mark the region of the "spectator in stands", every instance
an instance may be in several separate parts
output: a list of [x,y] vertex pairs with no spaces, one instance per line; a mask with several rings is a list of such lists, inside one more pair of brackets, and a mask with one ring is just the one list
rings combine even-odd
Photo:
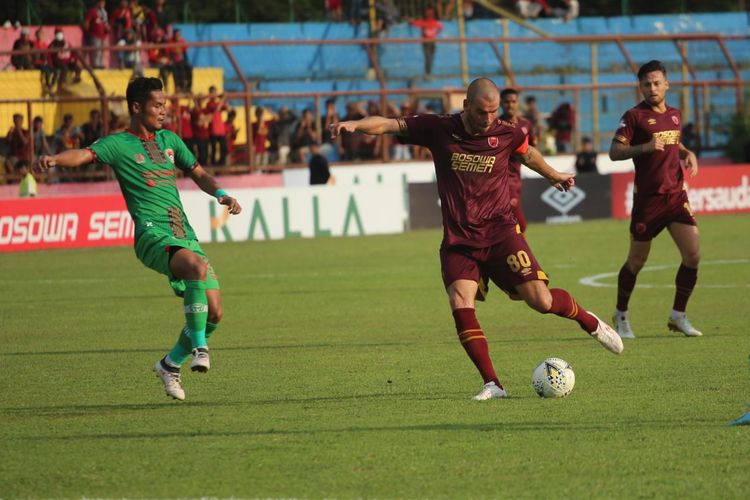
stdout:
[[72,114],[69,113],[64,115],[63,119],[63,123],[60,128],[56,131],[54,138],[56,149],[56,153],[58,153],[73,149],[79,149],[82,137],[80,130],[74,125],[74,118]]
[[[149,48],[147,53],[149,66],[153,68],[158,68],[159,72],[159,77],[166,89],[168,80],[169,75],[172,71],[170,56],[167,49],[159,47]],[[169,42],[163,30],[157,29],[154,33],[150,42],[157,44],[161,44]]]
[[291,145],[292,149],[292,162],[305,162],[310,151],[310,145],[318,142],[318,135],[313,115],[311,109],[305,109],[296,125]]
[[103,125],[100,111],[96,109],[92,109],[90,112],[90,120],[81,127],[81,140],[80,147],[86,147],[90,145],[102,136],[103,132]]
[[525,99],[525,108],[522,116],[528,120],[533,125],[533,135],[538,138],[541,137],[542,132],[541,119],[537,106],[537,102],[536,97],[532,95],[528,95]]
[[237,113],[234,109],[230,109],[227,113],[227,118],[225,122],[225,127],[227,150],[227,162],[229,165],[233,165],[237,163],[237,151],[235,143],[238,135],[239,129],[235,124],[236,116]]
[[270,129],[269,122],[265,119],[265,112],[264,108],[260,106],[256,106],[255,111],[255,120],[252,124],[252,130],[254,153],[254,165],[257,167],[263,167],[269,164],[268,138]]
[[424,40],[422,45],[423,49],[425,75],[429,78],[432,73],[433,61],[436,49],[436,44],[434,41],[443,29],[442,23],[435,18],[434,9],[428,6],[425,10],[423,19],[411,20],[410,24],[421,29],[421,35]]
[[[11,56],[11,63],[16,70],[31,70],[34,66],[34,55],[30,54],[18,54]],[[19,38],[13,43],[12,50],[30,50],[34,48],[34,44],[29,35],[29,29],[26,27],[22,27]]]
[[6,165],[6,171],[11,173],[15,171],[16,165],[20,160],[28,160],[31,150],[31,141],[28,130],[23,128],[23,115],[16,112],[13,116],[13,124],[9,130],[6,139],[7,150]]
[[17,168],[20,176],[19,191],[19,197],[35,197],[37,194],[37,182],[29,167],[29,162],[26,160],[20,160],[17,165]]
[[[141,50],[123,50],[118,52],[119,69],[133,69],[133,77],[143,76],[143,65],[141,61]],[[117,41],[118,47],[128,47],[137,48],[141,46],[141,42],[137,37],[135,30],[131,29],[124,32],[124,37]]]
[[58,49],[59,51],[50,53],[50,63],[52,70],[52,75],[51,87],[57,87],[58,94],[63,86],[67,84],[67,75],[71,70],[74,74],[73,83],[77,83],[81,80],[80,76],[82,69],[81,63],[78,59],[71,51],[71,47],[65,39],[64,33],[62,29],[58,27],[55,30],[54,40],[48,46],[49,49]]
[[328,183],[331,177],[328,160],[326,158],[321,152],[320,147],[317,143],[310,144],[310,157],[308,162],[309,174],[309,179],[310,185],[324,185]]
[[210,133],[211,115],[204,112],[202,104],[202,96],[194,96],[194,104],[191,113],[192,127],[193,135],[195,142],[195,146],[198,152],[197,158],[200,164],[205,166],[209,165],[208,160],[208,147],[210,139]]
[[326,19],[330,21],[340,22],[343,18],[343,11],[342,0],[324,0],[324,5],[325,9]]
[[165,0],[156,0],[155,3],[154,8],[148,10],[146,17],[146,27],[149,37],[159,29],[166,33],[168,37],[171,35],[172,27],[165,6]]
[[576,155],[575,167],[578,174],[589,173],[598,173],[597,164],[597,159],[598,153],[594,150],[592,138],[587,137],[582,138],[582,149]]
[[527,19],[532,18],[536,18],[542,16],[548,16],[552,15],[552,11],[546,0],[516,0],[516,10],[520,16]]
[[226,138],[226,132],[222,113],[230,109],[226,103],[223,94],[218,94],[216,86],[210,86],[208,95],[204,109],[204,114],[210,115],[210,133],[209,156],[212,165],[217,165],[222,166],[226,164],[227,149]]
[[562,19],[567,22],[578,17],[580,8],[578,0],[556,0],[552,8],[552,15]]
[[[66,151],[80,148],[81,134],[80,130],[74,123],[74,118],[72,114],[65,114],[63,118],[63,123],[54,136],[54,142],[56,153],[60,153]],[[56,176],[60,182],[71,181],[65,177],[65,170],[59,167],[55,167],[52,171],[60,176]]]
[[133,28],[136,31],[138,40],[149,40],[146,30],[146,23],[147,11],[145,7],[140,4],[139,0],[129,0],[129,7]]
[[574,127],[575,119],[575,114],[572,105],[568,102],[563,102],[557,107],[547,119],[548,125],[554,132],[556,149],[558,154],[567,152],[571,141],[572,131]]
[[105,0],[97,0],[96,4],[90,8],[86,14],[84,22],[84,32],[87,45],[97,49],[90,53],[90,63],[93,68],[104,68],[104,47],[109,44],[110,28],[108,14]]
[[33,118],[32,127],[32,134],[34,158],[35,159],[43,155],[50,155],[52,154],[44,129],[42,116],[37,116]]
[[269,138],[271,142],[271,151],[276,153],[275,163],[282,165],[288,165],[291,148],[291,144],[297,118],[285,105],[279,109],[278,116],[272,124],[269,133]]
[[400,11],[396,5],[394,0],[378,0],[375,5],[377,14],[376,25],[376,32],[378,36],[383,35],[387,35],[389,28],[395,24],[399,23],[401,19]]
[[368,13],[368,4],[367,0],[351,0],[350,2],[349,19],[350,23],[355,27],[355,37],[357,34],[357,30],[358,26],[362,19],[367,17]]
[[178,117],[178,134],[191,152],[197,157],[198,153],[196,148],[196,144],[194,136],[191,110],[189,105],[184,104],[180,104],[177,109]]
[[328,98],[325,103],[325,115],[321,117],[321,153],[328,158],[336,160],[339,156],[340,142],[339,138],[332,138],[330,130],[330,125],[338,122],[341,120],[336,108],[335,99],[333,98]]
[[188,48],[184,45],[185,41],[180,28],[174,30],[173,36],[169,41],[172,43],[178,43],[182,45],[169,49],[171,54],[172,69],[175,86],[175,92],[190,92],[192,88],[193,69],[188,60],[187,54]]
[[111,17],[112,31],[114,35],[114,39],[118,41],[125,38],[127,32],[133,29],[132,14],[128,4],[128,0],[120,0],[119,7],[113,12]]
[[[49,58],[47,54],[41,52],[33,55],[33,67],[40,71],[41,82],[42,86],[42,92],[44,96],[50,95],[52,92],[52,85],[53,71],[49,63]],[[35,38],[33,42],[33,48],[35,49],[42,50],[47,48],[47,44],[44,40],[43,29],[40,25],[35,32]]]

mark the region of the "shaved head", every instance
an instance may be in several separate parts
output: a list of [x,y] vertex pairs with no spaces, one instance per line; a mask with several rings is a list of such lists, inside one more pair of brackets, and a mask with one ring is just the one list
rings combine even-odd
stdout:
[[461,116],[465,129],[471,134],[478,134],[483,133],[489,129],[497,119],[497,113],[500,103],[500,94],[499,90],[492,80],[485,78],[478,78],[471,82],[467,90],[466,98],[463,103],[464,109]]
[[470,102],[480,99],[487,101],[492,101],[499,98],[499,90],[493,81],[487,78],[478,78],[471,82],[467,90],[467,94],[466,98]]

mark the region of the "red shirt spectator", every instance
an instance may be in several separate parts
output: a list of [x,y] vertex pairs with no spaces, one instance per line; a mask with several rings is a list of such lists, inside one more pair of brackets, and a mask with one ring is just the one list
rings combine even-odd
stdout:
[[104,0],[99,0],[96,5],[90,8],[85,17],[84,25],[86,34],[90,37],[105,40],[107,40],[110,32],[110,29],[108,19],[108,14],[105,7],[106,3]]
[[8,156],[19,160],[28,160],[30,155],[31,142],[28,130],[23,128],[23,115],[19,114],[13,114],[13,126],[8,130],[7,138]]
[[116,40],[123,38],[126,32],[132,29],[133,25],[132,14],[128,5],[128,0],[121,0],[118,8],[113,13],[111,17],[111,21]]

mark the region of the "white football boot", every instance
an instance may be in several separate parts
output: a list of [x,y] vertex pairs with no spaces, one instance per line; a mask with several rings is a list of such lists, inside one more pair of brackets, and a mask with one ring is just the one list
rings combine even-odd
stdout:
[[153,369],[157,377],[161,379],[164,385],[166,394],[171,397],[178,400],[185,400],[185,392],[181,385],[180,375],[179,371],[169,371],[163,367],[161,361],[157,361]]
[[615,310],[612,317],[613,325],[614,329],[622,339],[634,339],[635,336],[630,325],[628,317],[627,312],[623,312],[618,310]]
[[681,333],[688,337],[694,337],[703,336],[702,332],[698,330],[692,325],[684,314],[676,317],[670,317],[667,325],[670,331],[680,332]]
[[603,347],[615,354],[621,354],[624,348],[622,340],[616,331],[611,327],[600,319],[594,314],[589,311],[589,312],[598,322],[597,329],[589,334],[602,344]]
[[504,388],[498,387],[492,380],[484,385],[482,390],[475,396],[471,399],[478,401],[483,401],[495,398],[504,398],[508,396]]
[[192,371],[196,371],[202,373],[206,373],[210,368],[210,363],[209,352],[207,348],[197,348],[192,351],[193,358],[190,367]]

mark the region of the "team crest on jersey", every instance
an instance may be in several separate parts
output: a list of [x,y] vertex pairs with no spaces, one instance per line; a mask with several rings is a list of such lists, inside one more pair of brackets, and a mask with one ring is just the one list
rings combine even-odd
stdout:
[[671,116],[672,120],[675,125],[679,126],[679,118],[676,116]]
[[488,137],[488,143],[491,148],[495,148],[499,145],[499,141],[498,137],[492,136],[490,137]]
[[656,120],[653,118],[649,118],[647,121],[647,122],[649,125],[653,125],[656,124]]
[[523,126],[521,129],[524,134],[527,135],[528,135],[528,130],[526,126]]
[[170,162],[174,164],[175,162],[175,155],[173,149],[169,148],[165,150],[165,153],[168,158],[169,158]]
[[141,164],[145,162],[145,157],[144,155],[140,153],[136,153],[134,156],[135,162],[139,164]]

